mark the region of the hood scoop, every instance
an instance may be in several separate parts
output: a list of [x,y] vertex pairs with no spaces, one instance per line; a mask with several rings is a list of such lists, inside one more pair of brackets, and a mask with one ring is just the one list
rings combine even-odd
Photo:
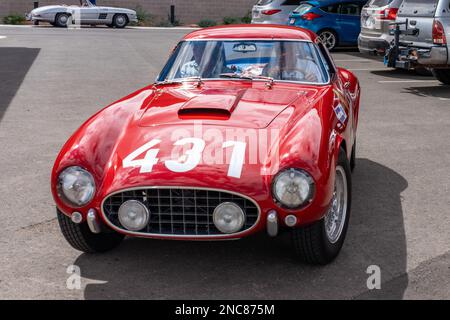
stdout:
[[245,90],[235,91],[228,93],[223,90],[219,91],[215,90],[205,90],[199,95],[192,98],[179,108],[178,115],[181,119],[215,119],[219,120],[221,119],[225,120],[229,119],[245,92]]
[[164,125],[190,125],[200,121],[206,125],[223,125],[231,127],[248,128],[266,128],[274,118],[301,96],[306,99],[302,92],[298,90],[275,87],[269,90],[265,87],[227,88],[222,87],[199,90],[182,87],[165,88],[156,95],[146,108],[139,121],[139,125],[145,127],[152,127]]

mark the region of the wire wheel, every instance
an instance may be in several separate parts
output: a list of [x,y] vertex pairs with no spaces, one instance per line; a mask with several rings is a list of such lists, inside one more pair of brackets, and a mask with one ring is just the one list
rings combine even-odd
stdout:
[[331,203],[331,207],[325,217],[325,229],[327,237],[330,242],[334,244],[339,240],[343,230],[345,224],[347,211],[348,201],[348,195],[347,180],[344,168],[339,165],[336,169],[335,187]]

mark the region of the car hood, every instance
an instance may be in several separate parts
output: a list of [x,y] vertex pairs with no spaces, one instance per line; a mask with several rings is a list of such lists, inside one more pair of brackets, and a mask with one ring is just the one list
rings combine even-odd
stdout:
[[265,128],[284,110],[298,99],[302,93],[298,89],[274,88],[269,90],[263,86],[239,87],[230,88],[224,87],[210,87],[198,88],[182,86],[159,88],[154,97],[145,110],[139,122],[141,127],[183,124],[187,125],[201,120],[203,125],[209,125],[258,129]]
[[[305,163],[302,167],[311,167],[319,157],[319,145],[328,135],[322,134],[323,126],[320,115],[327,118],[332,108],[322,108],[333,95],[330,86],[313,86],[276,83],[271,89],[259,81],[245,83],[231,82],[215,83],[208,81],[199,88],[191,84],[154,86],[148,87],[121,100],[103,110],[86,122],[68,142],[61,152],[54,171],[56,175],[63,168],[73,165],[82,166],[92,173],[101,190],[100,199],[115,191],[140,186],[193,186],[233,190],[253,197],[257,200],[269,196],[270,177],[294,158]],[[186,162],[185,152],[193,145],[175,143],[187,137],[202,139],[205,143],[200,163],[188,171],[175,171],[166,166],[166,162],[174,160]],[[231,159],[235,146],[223,144],[228,141],[242,141],[242,136],[247,143],[241,176],[230,175]],[[147,157],[154,164],[150,170],[142,168],[139,161]],[[126,159],[133,161],[136,165],[126,165]],[[286,158],[286,154],[295,156]]]
[[57,5],[47,5],[49,6],[45,6],[39,7],[37,8],[32,10],[31,12],[35,14],[38,14],[46,12],[51,12],[49,11],[64,9],[65,12],[69,7],[65,6]]

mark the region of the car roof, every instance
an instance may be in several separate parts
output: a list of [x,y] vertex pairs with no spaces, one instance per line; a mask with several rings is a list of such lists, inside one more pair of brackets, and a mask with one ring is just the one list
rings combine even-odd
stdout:
[[232,25],[213,27],[197,30],[186,35],[183,39],[186,40],[200,40],[223,39],[261,39],[294,40],[315,41],[317,37],[314,33],[306,29],[292,26],[261,24],[247,24],[245,25]]
[[308,3],[314,6],[318,6],[321,7],[335,4],[340,3],[359,2],[364,3],[369,1],[367,0],[325,0],[310,0],[308,1],[302,1],[300,2],[307,3]]

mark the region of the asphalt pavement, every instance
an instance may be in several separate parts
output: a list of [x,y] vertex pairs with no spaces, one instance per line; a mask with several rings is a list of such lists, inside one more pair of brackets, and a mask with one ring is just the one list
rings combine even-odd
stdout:
[[[50,172],[57,153],[74,130],[99,109],[153,81],[175,44],[189,30],[165,29],[124,29],[89,28],[78,30],[67,30],[44,27],[0,27],[0,215],[2,230],[0,234],[0,299],[210,299],[375,299],[379,298],[392,299],[450,299],[450,178],[450,88],[443,86],[433,78],[385,68],[379,59],[361,56],[355,49],[338,50],[333,55],[337,64],[353,71],[361,82],[362,94],[356,169],[353,178],[353,207],[347,239],[341,254],[334,263],[323,267],[307,266],[294,260],[287,236],[271,239],[263,234],[237,241],[223,242],[188,242],[128,239],[115,251],[97,255],[84,254],[70,248],[60,233],[50,192]],[[381,289],[368,290],[366,269],[373,264],[381,269]],[[67,285],[68,267],[78,265],[82,276],[79,289]]]

